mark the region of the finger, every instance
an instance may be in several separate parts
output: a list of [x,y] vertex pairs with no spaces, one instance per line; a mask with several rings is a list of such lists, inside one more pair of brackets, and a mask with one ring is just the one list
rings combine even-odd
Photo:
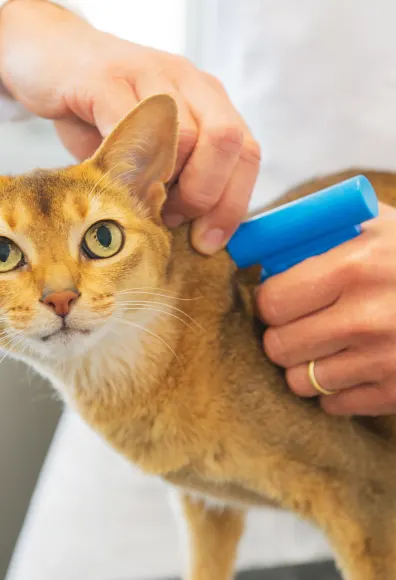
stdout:
[[178,156],[173,178],[174,179],[178,176],[182,168],[196,145],[198,136],[198,127],[189,109],[188,105],[182,95],[171,81],[164,75],[158,74],[154,76],[151,73],[139,75],[134,85],[135,93],[140,100],[159,93],[166,93],[172,96],[176,102],[178,109],[179,131],[179,139]]
[[[379,207],[379,217],[382,218],[387,219],[391,219],[393,220],[396,216],[396,208],[385,203],[381,202],[380,201],[378,205]],[[365,222],[362,226],[364,230],[368,230],[372,228],[373,227],[371,223],[369,222]]]
[[396,413],[396,401],[395,399],[396,385],[392,384],[392,395],[386,392],[382,386],[374,384],[364,384],[328,397],[325,396],[321,397],[321,405],[325,412],[334,415],[356,415],[371,416],[388,415]]
[[330,356],[344,350],[350,346],[351,340],[348,331],[350,324],[348,320],[349,311],[339,308],[331,307],[280,327],[271,327],[265,331],[263,339],[265,352],[272,361],[281,366],[288,368],[317,359]]
[[[347,350],[334,355],[316,360],[314,370],[316,379],[323,388],[333,393],[354,387],[361,384],[368,383],[377,383],[383,380],[385,376],[384,367],[380,353],[357,352],[352,350]],[[286,372],[286,379],[292,391],[296,394],[303,397],[308,397],[319,396],[318,392],[312,384],[308,374],[308,366],[306,363],[289,368]]]
[[87,123],[76,117],[68,119],[63,119],[55,121],[54,124],[56,130],[64,146],[77,160],[82,161],[93,155],[93,154],[99,146],[102,140],[102,138],[97,128]]
[[[238,162],[245,140],[245,127],[238,114],[226,98],[217,92],[208,84],[202,85],[202,80],[198,83],[196,79],[189,78],[183,85],[182,91],[198,124],[199,130],[198,143],[181,174],[178,185],[173,192],[172,206],[188,217],[193,218],[207,214],[219,201]],[[242,190],[241,197],[245,196]]]
[[[247,213],[250,196],[255,184],[259,168],[257,161],[257,156],[253,153],[250,158],[245,155],[241,156],[227,185],[217,204],[205,215],[194,222],[192,229],[192,243],[195,248],[206,254],[210,254],[216,251],[220,245],[224,246],[233,234]],[[218,235],[220,243],[215,240]]]
[[261,285],[257,293],[258,309],[263,321],[272,326],[283,325],[331,305],[339,298],[346,282],[348,274],[346,264],[349,254],[361,244],[365,244],[365,233],[361,233],[360,238],[351,240],[319,256],[312,257],[293,267],[287,271],[270,278]]
[[206,119],[207,127],[200,125],[198,140],[195,148],[183,169],[178,182],[172,190],[169,208],[172,212],[181,214],[190,219],[206,214],[219,200],[236,164],[242,144],[242,132],[234,127],[230,127],[225,120]]
[[119,121],[131,111],[138,103],[138,99],[131,85],[126,80],[118,80],[96,88],[92,108],[93,121],[102,136],[104,137],[110,134]]

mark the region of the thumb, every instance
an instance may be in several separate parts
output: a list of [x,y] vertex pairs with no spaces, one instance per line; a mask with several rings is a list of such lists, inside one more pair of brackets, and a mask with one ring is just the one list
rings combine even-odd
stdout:
[[101,143],[102,139],[97,128],[77,117],[70,117],[72,118],[60,119],[54,121],[55,128],[61,141],[68,152],[78,160],[82,161],[93,155]]
[[92,110],[93,120],[102,137],[106,137],[114,128],[117,123],[133,108],[138,104],[138,100],[131,85],[125,79],[121,79],[113,81],[106,85],[101,86],[94,98],[92,106]]

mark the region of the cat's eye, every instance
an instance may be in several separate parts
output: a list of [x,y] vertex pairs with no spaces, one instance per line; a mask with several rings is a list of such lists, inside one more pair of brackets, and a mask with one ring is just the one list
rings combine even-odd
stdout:
[[120,227],[115,222],[107,221],[101,221],[91,226],[86,233],[82,242],[82,249],[87,256],[92,259],[103,259],[112,257],[119,252],[122,248],[124,240],[124,236]]
[[5,273],[14,270],[20,266],[24,263],[24,257],[22,252],[18,246],[13,242],[9,239],[0,237],[0,273]]

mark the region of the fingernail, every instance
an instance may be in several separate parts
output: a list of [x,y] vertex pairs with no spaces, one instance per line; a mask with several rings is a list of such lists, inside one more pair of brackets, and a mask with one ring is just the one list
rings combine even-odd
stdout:
[[170,228],[175,228],[181,225],[185,220],[184,216],[180,214],[164,214],[163,219],[164,219],[164,223]]
[[202,253],[206,254],[211,255],[215,253],[222,248],[225,242],[226,238],[226,234],[222,229],[218,228],[214,228],[203,233],[197,237],[197,244],[198,248]]

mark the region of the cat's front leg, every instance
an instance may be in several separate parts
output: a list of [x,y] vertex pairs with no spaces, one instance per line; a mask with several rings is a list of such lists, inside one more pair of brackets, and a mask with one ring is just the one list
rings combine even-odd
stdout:
[[186,580],[232,580],[238,544],[243,531],[245,515],[243,511],[233,508],[210,505],[203,500],[181,492],[178,496],[187,536],[187,545],[188,555]]

